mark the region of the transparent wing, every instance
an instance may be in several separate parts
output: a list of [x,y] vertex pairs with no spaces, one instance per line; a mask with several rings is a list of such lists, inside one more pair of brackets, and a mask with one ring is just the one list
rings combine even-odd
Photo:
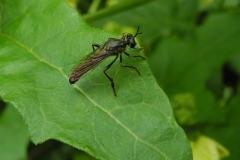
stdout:
[[79,62],[71,71],[70,76],[70,80],[69,78],[70,83],[74,83],[75,82],[80,78],[87,73],[88,73],[92,70],[98,65],[105,59],[110,56],[104,49],[100,48],[87,55],[82,59]]

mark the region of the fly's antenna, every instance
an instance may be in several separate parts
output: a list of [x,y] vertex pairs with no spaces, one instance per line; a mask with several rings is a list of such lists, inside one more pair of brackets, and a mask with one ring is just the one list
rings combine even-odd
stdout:
[[134,36],[135,37],[140,34],[142,34],[142,32],[139,33],[139,29],[140,27],[139,25],[136,33]]

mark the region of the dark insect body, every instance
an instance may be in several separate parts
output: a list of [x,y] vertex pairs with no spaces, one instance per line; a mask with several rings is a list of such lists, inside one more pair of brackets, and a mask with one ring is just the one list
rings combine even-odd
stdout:
[[[117,95],[115,89],[114,82],[113,80],[106,72],[112,65],[117,59],[119,56],[120,58],[120,65],[121,67],[125,67],[133,69],[140,75],[142,74],[138,71],[138,69],[132,66],[126,66],[122,64],[122,53],[123,53],[129,57],[138,57],[144,59],[146,59],[142,56],[133,56],[124,51],[128,45],[131,48],[137,49],[141,50],[141,48],[135,48],[136,45],[135,38],[139,34],[139,26],[137,32],[134,36],[130,33],[126,34],[124,32],[121,38],[122,39],[110,38],[109,37],[108,41],[101,45],[97,44],[92,44],[93,52],[87,55],[82,59],[80,61],[73,69],[70,75],[69,82],[70,84],[74,84],[77,81],[84,75],[92,70],[99,64],[104,60],[110,56],[115,56],[115,59],[108,65],[104,68],[104,73],[110,81],[111,82],[111,86],[113,90],[115,98]],[[94,48],[96,47],[97,49]]]

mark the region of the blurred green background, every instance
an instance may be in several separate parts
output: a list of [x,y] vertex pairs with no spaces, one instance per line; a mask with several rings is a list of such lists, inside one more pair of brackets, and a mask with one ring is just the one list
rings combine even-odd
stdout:
[[[120,37],[123,32],[135,33],[138,26],[143,33],[137,37],[139,45],[144,48],[144,52],[147,58],[148,63],[159,85],[165,92],[168,96],[172,104],[176,120],[184,129],[191,143],[194,157],[194,160],[216,160],[220,159],[237,160],[240,156],[240,125],[237,123],[240,122],[240,77],[240,48],[239,44],[240,40],[240,0],[234,0],[152,0],[148,1],[144,0],[67,0],[70,6],[76,9],[90,26],[104,30]],[[52,140],[37,146],[23,142],[28,150],[28,155],[29,159],[86,159],[93,159],[93,158],[67,145]],[[2,110],[5,107],[1,107],[1,115],[7,115],[9,109]],[[3,123],[7,116],[2,116],[1,120]],[[17,123],[23,123],[20,119]],[[15,125],[12,129],[18,129]],[[21,116],[17,114],[14,116]]]

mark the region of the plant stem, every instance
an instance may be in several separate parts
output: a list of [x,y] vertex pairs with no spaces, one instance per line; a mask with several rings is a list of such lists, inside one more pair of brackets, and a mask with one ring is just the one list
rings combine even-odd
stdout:
[[156,0],[148,0],[150,1],[142,0],[138,0],[136,1],[125,1],[112,6],[105,9],[103,9],[99,11],[92,14],[87,14],[83,16],[83,17],[87,23],[90,23],[97,20],[102,19],[106,17],[111,16],[118,13],[123,12],[130,9],[134,8],[146,3],[149,3]]

